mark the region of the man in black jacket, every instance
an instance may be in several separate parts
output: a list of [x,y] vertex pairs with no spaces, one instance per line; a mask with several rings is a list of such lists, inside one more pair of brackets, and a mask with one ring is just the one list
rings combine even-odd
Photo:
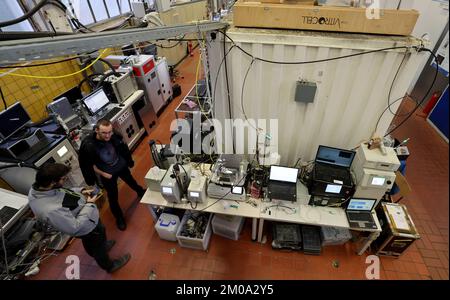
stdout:
[[107,192],[110,208],[116,220],[117,227],[121,230],[126,230],[126,225],[125,218],[118,202],[118,191],[117,180],[119,177],[126,183],[141,197],[145,194],[145,189],[140,186],[133,177],[129,169],[133,167],[134,163],[129,148],[124,142],[121,136],[117,134],[113,131],[113,127],[110,121],[102,119],[98,121],[95,127],[95,132],[84,139],[80,147],[79,159],[81,168],[85,181],[89,185],[94,185],[96,181],[96,173],[99,175],[102,183]]

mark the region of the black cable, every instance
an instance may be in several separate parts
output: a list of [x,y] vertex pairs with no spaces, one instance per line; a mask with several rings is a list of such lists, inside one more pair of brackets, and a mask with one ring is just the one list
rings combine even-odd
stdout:
[[221,31],[218,32],[220,32],[226,37],[239,49],[245,54],[255,60],[261,61],[263,62],[275,64],[296,65],[309,64],[326,62],[336,60],[348,58],[373,53],[381,52],[391,50],[402,49],[406,49],[415,48],[413,47],[403,46],[395,47],[391,47],[374,50],[367,51],[343,56],[336,57],[324,59],[311,61],[287,62],[275,61],[265,59],[257,57],[254,56],[239,46],[225,33]]
[[[173,48],[177,46],[183,42],[185,40],[183,40],[185,36],[185,33],[178,41],[177,39],[177,43],[171,46],[167,46],[159,45],[155,43],[156,46],[164,49],[168,49]],[[167,41],[169,41],[168,39]]]
[[391,106],[395,103],[399,101],[404,99],[406,97],[404,96],[402,97],[401,97],[395,100],[391,103],[390,104],[389,106],[385,108],[381,114],[378,119],[373,133],[376,133],[377,128],[382,117],[387,110],[390,109],[390,105]]
[[62,60],[52,62],[44,63],[29,65],[10,66],[0,66],[0,68],[9,69],[24,68],[35,67],[51,65],[60,63],[76,59],[83,57],[84,56],[76,56],[74,57],[73,57]]
[[440,64],[437,57],[432,50],[431,50],[427,48],[423,48],[419,50],[419,52],[423,51],[427,51],[428,52],[433,56],[436,63],[436,68],[435,75],[433,79],[432,83],[422,99],[416,106],[414,110],[403,120],[394,128],[384,135],[385,137],[389,135],[403,125],[417,110],[427,98],[428,95],[431,91],[436,81],[439,71],[439,66]]
[[247,77],[252,66],[255,60],[256,59],[252,59],[252,60],[248,67],[245,75],[244,78],[241,91],[241,108],[245,118],[248,124],[256,130],[257,136],[257,141],[258,139],[258,128],[254,126],[249,121],[245,111],[244,104],[244,93],[246,81]]
[[[386,134],[385,136],[390,134],[401,126],[409,119],[425,100],[435,83],[437,77],[438,71],[439,63],[436,56],[430,49],[425,48],[411,47],[405,46],[382,48],[383,49],[372,50],[354,54],[331,58],[319,60],[312,61],[294,62],[287,62],[273,61],[260,58],[256,57],[246,51],[236,44],[225,32],[219,31],[235,45],[239,49],[244,53],[252,58],[252,64],[255,59],[263,62],[275,64],[283,64],[294,65],[307,64],[318,63],[336,60],[348,58],[373,53],[391,50],[400,49],[407,49],[414,48],[420,52],[425,51],[430,52],[434,56],[437,66],[434,79],[427,92],[423,98],[418,104],[414,110],[397,126]],[[241,106],[243,109],[243,101],[242,92],[241,97]],[[242,91],[244,90],[245,81],[246,77],[245,77]],[[378,121],[376,126],[378,126],[379,121],[382,115],[381,114]],[[246,76],[250,69],[251,65],[250,63]],[[386,109],[390,109],[391,103]],[[244,109],[243,111],[245,117],[246,117]],[[397,99],[395,102],[399,101]]]
[[[225,53],[226,44],[225,42],[225,38],[223,38],[223,50],[224,58],[225,76],[227,92],[228,106],[229,112],[229,116],[230,120],[232,120],[231,101],[230,91],[228,74],[227,61]],[[233,153],[236,153],[235,147],[234,134],[234,130],[231,130],[232,139],[233,145]]]
[[392,114],[395,116],[404,116],[408,114],[404,114],[400,115],[392,111],[390,103],[391,95],[393,87],[398,75],[401,68],[405,60],[407,55],[407,51],[406,51],[401,62],[398,67],[395,75],[391,84],[388,95],[388,108],[391,114]]
[[[99,73],[95,73],[91,74],[82,79],[78,85],[78,88],[81,89],[83,83],[87,81],[90,84],[94,82],[91,81],[91,77],[98,76],[102,76],[105,74]],[[89,87],[94,88],[93,84],[92,86]]]
[[7,108],[7,103],[6,103],[4,95],[2,90],[0,86],[0,93],[4,106],[5,111],[8,107]]
[[43,0],[36,5],[29,11],[23,15],[15,19],[10,20],[2,22],[0,22],[0,28],[8,26],[19,23],[29,18],[37,12],[39,11],[39,9],[43,7],[48,1],[49,0]]
[[167,46],[159,45],[155,43],[156,46],[163,49],[170,49],[175,47],[181,44],[181,42],[184,42],[182,41],[178,41],[177,43],[171,46]]
[[195,202],[195,208],[193,205],[192,201],[189,201],[189,203],[191,207],[191,209],[195,210],[197,208],[198,204],[198,202]]
[[109,74],[113,74],[117,76],[120,76],[120,73],[117,72],[112,64],[108,61],[102,58],[96,58],[88,57],[87,62],[88,63],[92,62],[93,60],[97,59],[97,61],[103,62],[105,64],[111,69],[112,73]]

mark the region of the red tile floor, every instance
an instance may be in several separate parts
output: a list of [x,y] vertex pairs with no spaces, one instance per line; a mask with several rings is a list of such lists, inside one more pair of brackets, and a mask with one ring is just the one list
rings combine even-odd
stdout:
[[[370,252],[361,256],[355,255],[355,245],[350,242],[344,245],[324,247],[321,256],[311,256],[298,252],[288,252],[273,250],[269,242],[262,244],[251,241],[251,221],[247,219],[239,242],[212,235],[208,252],[183,248],[176,243],[160,240],[153,227],[154,225],[147,208],[135,200],[136,196],[128,186],[120,184],[120,199],[122,208],[126,211],[128,227],[123,233],[117,229],[113,218],[106,203],[102,208],[101,215],[107,229],[108,237],[118,242],[111,251],[113,258],[129,251],[133,257],[127,265],[113,274],[109,274],[98,268],[94,260],[85,253],[80,240],[76,239],[61,252],[40,264],[40,273],[30,279],[65,279],[66,257],[70,255],[79,255],[81,264],[80,275],[82,279],[148,279],[152,270],[156,275],[156,279],[365,279],[366,259]],[[380,279],[449,279],[449,263],[448,258],[449,246],[449,222],[448,145],[423,118],[416,115],[394,134],[400,140],[410,137],[409,148],[411,155],[407,161],[406,177],[414,191],[401,201],[407,206],[421,236],[400,258],[381,257]],[[165,110],[158,120],[158,126],[142,141],[133,154],[136,163],[132,172],[140,184],[144,185],[144,176],[151,165],[148,142],[151,138],[158,139],[164,143],[169,142],[169,123],[175,118],[173,110],[189,90],[195,80],[197,54],[193,57],[189,57],[177,68],[181,74],[176,81],[181,85],[183,94],[175,99]],[[412,103],[405,99],[400,111],[406,111],[412,107]],[[340,262],[337,268],[332,265],[334,261]],[[269,232],[270,226],[265,226],[266,232]]]

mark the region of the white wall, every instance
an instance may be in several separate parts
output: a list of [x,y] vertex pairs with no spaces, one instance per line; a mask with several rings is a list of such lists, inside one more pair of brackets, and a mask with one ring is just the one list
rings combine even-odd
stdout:
[[[419,38],[426,34],[430,42],[429,49],[433,50],[447,23],[449,19],[448,12],[448,0],[410,0],[406,1],[403,1],[401,8],[407,9],[411,8],[420,11],[420,16],[414,29],[412,35]],[[414,87],[424,67],[428,60],[429,54],[421,60],[423,61],[418,65],[416,73],[407,92],[410,93]]]
[[[376,135],[384,135],[394,116],[390,112],[385,113],[376,126],[379,117],[387,105],[388,92],[398,67],[404,56],[404,50],[380,52],[348,59],[301,65],[284,65],[255,62],[247,78],[243,98],[241,99],[244,78],[251,60],[239,50],[233,49],[227,57],[228,63],[232,118],[244,120],[242,105],[249,119],[278,119],[278,132],[271,132],[273,145],[278,145],[278,152],[281,156],[281,164],[293,165],[300,156],[305,162],[314,158],[319,144],[340,148],[350,149],[372,136],[376,129]],[[395,46],[417,46],[420,41],[403,37],[379,36],[375,35],[368,39],[363,35],[340,34],[323,32],[317,33],[260,29],[231,28],[227,34],[241,47],[255,56],[271,60],[286,61],[309,61],[330,58]],[[405,58],[404,66],[399,73],[391,95],[392,110],[397,111],[400,102],[392,103],[396,98],[401,99],[405,94],[418,63],[425,54],[413,52]],[[215,118],[221,121],[228,118],[228,107],[224,72],[222,67],[216,92],[215,109]],[[313,103],[299,103],[294,101],[296,81],[300,79],[317,84],[317,92]],[[223,56],[222,43],[219,38],[210,43],[210,73],[215,76]],[[217,141],[218,148],[230,154],[229,144],[224,145]],[[211,77],[214,84],[216,77]]]

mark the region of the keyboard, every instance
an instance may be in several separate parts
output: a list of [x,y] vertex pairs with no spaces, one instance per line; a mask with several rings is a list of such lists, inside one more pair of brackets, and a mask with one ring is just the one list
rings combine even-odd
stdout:
[[113,108],[107,113],[100,118],[98,119],[103,119],[110,120],[122,110],[122,108],[116,107]]
[[363,214],[357,213],[347,212],[349,217],[352,221],[364,221],[371,222],[372,220],[368,214]]
[[43,150],[48,148],[49,146],[54,140],[53,138],[49,138],[45,137],[35,144],[29,149],[18,155],[18,158],[22,161],[24,161],[28,159],[32,156],[38,153]]
[[18,211],[18,209],[12,207],[6,206],[5,206],[0,209],[0,220],[3,227],[10,219],[14,217],[14,216]]

